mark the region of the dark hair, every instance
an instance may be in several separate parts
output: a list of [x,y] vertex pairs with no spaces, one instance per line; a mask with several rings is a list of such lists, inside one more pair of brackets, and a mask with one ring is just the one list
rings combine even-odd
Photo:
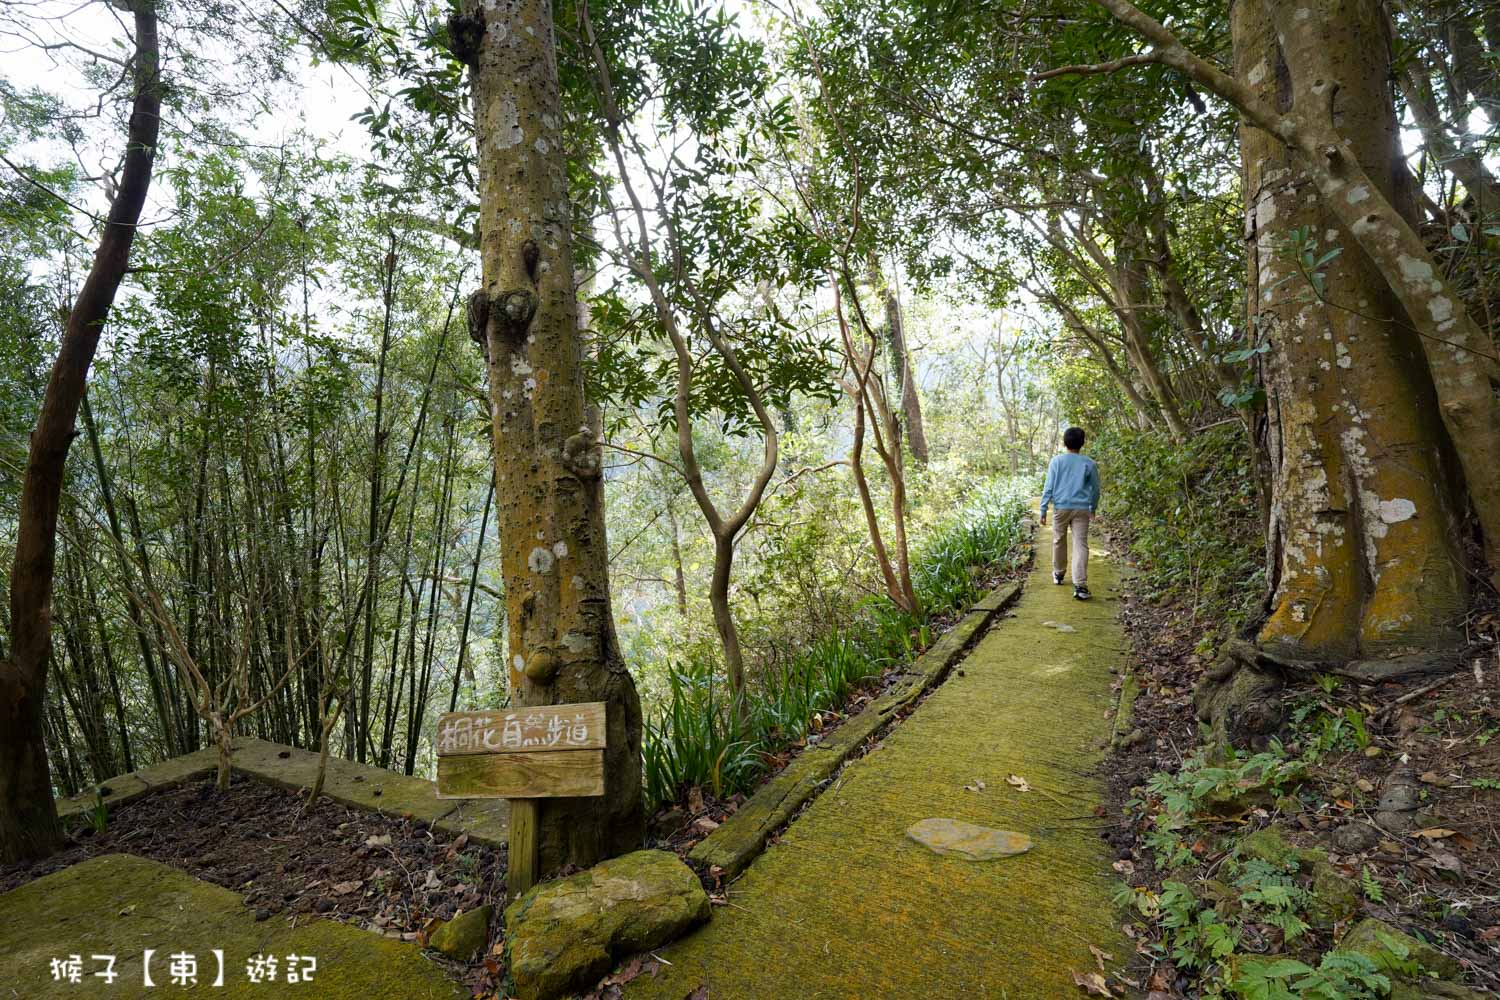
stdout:
[[1074,426],[1066,429],[1063,435],[1063,442],[1065,447],[1072,451],[1077,451],[1081,449],[1085,443],[1086,437],[1085,432],[1081,428]]

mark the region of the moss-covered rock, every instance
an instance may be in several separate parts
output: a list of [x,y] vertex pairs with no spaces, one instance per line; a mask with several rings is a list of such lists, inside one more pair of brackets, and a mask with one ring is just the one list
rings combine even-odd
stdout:
[[592,984],[608,970],[617,957],[654,948],[671,941],[709,917],[710,903],[695,874],[673,854],[661,851],[641,851],[606,861],[576,876],[536,886],[506,909],[506,944],[517,995],[524,1000],[546,1000]]
[[1312,899],[1307,911],[1308,922],[1314,927],[1327,929],[1348,918],[1359,909],[1360,898],[1354,882],[1336,869],[1329,861],[1327,852],[1320,849],[1300,848],[1291,843],[1279,827],[1269,826],[1248,835],[1240,841],[1239,850],[1242,857],[1258,859],[1281,867],[1296,866],[1300,873],[1309,876]]
[[[411,943],[393,940],[332,920],[258,922],[238,894],[149,859],[119,854],[98,856],[43,877],[0,896],[0,995],[37,1000],[76,1000],[83,997],[153,1000],[185,994],[231,1000],[292,996],[332,1000],[368,1000],[373,997],[401,996],[402,1000],[459,1000],[470,995]],[[246,968],[256,956],[276,956],[284,973],[288,955],[302,956],[298,968],[306,970],[309,957],[316,962],[312,978],[295,986],[279,979],[253,983]],[[197,956],[197,985],[173,986],[169,979],[169,958],[178,952]],[[81,982],[57,981],[51,975],[51,961],[75,954],[82,958]],[[109,985],[95,974],[106,967],[92,955],[113,955],[116,980]],[[150,967],[156,986],[145,986],[145,950],[154,950]],[[223,955],[223,987],[212,986],[218,972],[217,950]]]
[[1436,980],[1413,981],[1397,979],[1393,981],[1389,1000],[1484,1000],[1493,994],[1485,994],[1458,984]]
[[458,960],[467,962],[472,961],[480,954],[488,942],[489,925],[493,912],[493,907],[486,905],[459,914],[434,930],[429,939],[429,947]]
[[1291,843],[1278,826],[1268,826],[1239,839],[1240,856],[1259,859],[1268,863],[1285,867],[1293,864],[1309,867],[1317,862],[1327,862],[1327,852],[1315,849],[1300,848]]
[[1308,909],[1309,924],[1317,928],[1324,929],[1331,928],[1350,917],[1358,911],[1361,899],[1354,880],[1344,875],[1327,862],[1320,860],[1312,863],[1312,886],[1313,899]]
[[1462,971],[1456,961],[1434,948],[1378,919],[1371,917],[1363,920],[1349,931],[1339,943],[1338,951],[1358,953],[1372,960],[1381,970],[1399,975],[1408,975],[1411,970],[1410,962],[1415,962],[1423,973],[1431,973],[1446,979],[1454,978]]

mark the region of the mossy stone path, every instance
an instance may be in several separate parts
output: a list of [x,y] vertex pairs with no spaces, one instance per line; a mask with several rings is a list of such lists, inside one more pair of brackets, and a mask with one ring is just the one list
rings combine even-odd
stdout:
[[[96,857],[34,881],[0,897],[0,996],[34,999],[94,997],[145,998],[184,994],[225,998],[305,996],[309,1000],[358,1000],[398,996],[406,1000],[461,1000],[469,994],[411,944],[395,941],[336,921],[316,920],[293,927],[283,916],[259,923],[237,894],[143,857],[116,854]],[[173,954],[194,954],[198,972],[195,986],[172,985],[170,971]],[[275,955],[278,963],[276,982],[253,983],[247,976],[246,963],[256,955]],[[312,982],[285,983],[286,955],[317,958]],[[53,981],[50,962],[74,954],[82,958],[81,982]],[[111,985],[93,975],[107,966],[92,955],[114,955],[117,978]],[[143,951],[156,949],[150,963],[155,989],[144,986]],[[224,986],[213,987],[218,968],[213,949],[224,952]]]
[[[932,695],[875,750],[849,767],[730,889],[729,901],[701,931],[659,954],[674,964],[629,986],[627,997],[679,1000],[701,984],[713,1000],[794,1000],[897,997],[1044,1000],[1080,995],[1071,973],[1095,970],[1091,944],[1123,961],[1129,952],[1111,899],[1114,874],[1092,810],[1103,799],[1096,771],[1110,734],[1111,666],[1122,663],[1124,643],[1111,596],[1118,583],[1115,567],[1096,550],[1090,566],[1095,599],[1083,604],[1050,581],[1050,560],[1041,555],[1012,618],[1002,619]],[[944,817],[1026,834],[1036,843],[1026,854],[981,863],[937,855],[905,837],[908,826],[927,817]],[[1014,773],[1032,788],[1023,793],[1006,782]],[[1065,623],[1075,631],[1061,632],[1046,622]]]

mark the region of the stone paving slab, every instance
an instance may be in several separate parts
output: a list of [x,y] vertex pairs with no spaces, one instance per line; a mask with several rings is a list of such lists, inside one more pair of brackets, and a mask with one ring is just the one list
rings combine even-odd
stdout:
[[[1091,811],[1104,795],[1097,769],[1110,734],[1111,667],[1123,663],[1125,644],[1111,601],[1074,602],[1069,587],[1052,586],[1049,565],[1035,567],[1014,615],[990,631],[942,685],[874,751],[851,764],[729,889],[729,906],[717,909],[709,925],[659,954],[672,964],[625,987],[628,1000],[681,1000],[702,985],[713,1000],[870,1000],[874,998],[1049,1000],[1080,995],[1071,972],[1095,969],[1091,944],[1125,962],[1131,952],[1112,901],[1112,858]],[[908,826],[935,816],[1026,834],[1035,845],[1025,854],[982,862],[939,856],[905,837]],[[1095,554],[1090,583],[1099,594],[1117,579],[1115,565]],[[1011,773],[1025,778],[1032,791],[1021,792],[1006,783]],[[1064,634],[1042,623],[1067,621],[1076,631]]]
[[[473,841],[492,847],[502,847],[507,839],[507,807],[504,800],[439,800],[432,781],[330,756],[323,793],[347,806],[396,814],[408,814],[449,835],[468,833]],[[236,738],[231,763],[236,771],[288,788],[310,788],[316,777],[319,754],[251,737]],[[115,806],[158,788],[170,787],[214,772],[217,767],[217,751],[210,747],[111,779],[98,787],[109,791],[103,797],[107,806]],[[59,816],[65,819],[85,814],[95,806],[95,794],[93,789],[58,803]]]
[[[34,881],[0,897],[0,996],[42,1000],[103,997],[135,1000],[187,994],[223,998],[297,998],[333,1000],[399,997],[403,1000],[458,1000],[469,995],[413,944],[392,940],[336,921],[316,920],[298,925],[284,916],[258,923],[238,894],[149,859],[119,854],[96,857]],[[257,955],[277,956],[277,982],[251,983],[245,967]],[[287,983],[284,979],[288,955],[317,959],[312,982]],[[173,954],[196,956],[196,985],[173,984],[170,973]],[[52,978],[51,959],[66,960],[75,953],[82,959],[80,984]],[[107,968],[95,955],[115,955],[113,983],[92,975]],[[145,986],[144,949],[155,949],[149,968],[155,987]],[[213,986],[218,970],[214,949],[224,952],[223,986]]]

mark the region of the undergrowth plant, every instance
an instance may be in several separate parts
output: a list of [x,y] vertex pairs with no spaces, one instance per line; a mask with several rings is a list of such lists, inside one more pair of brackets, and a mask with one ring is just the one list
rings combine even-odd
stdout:
[[1259,513],[1251,476],[1245,475],[1250,459],[1244,431],[1236,422],[1202,430],[1179,444],[1163,434],[1108,431],[1098,436],[1090,448],[1104,476],[1102,510],[1121,528],[1140,569],[1143,588],[1155,594],[1173,594],[1188,600],[1195,620],[1212,626],[1224,636],[1238,630],[1254,613],[1264,591],[1263,546]]
[[913,580],[924,612],[910,615],[882,597],[865,599],[852,623],[822,635],[777,665],[767,666],[749,678],[743,707],[732,704],[714,661],[698,657],[672,667],[660,706],[646,717],[643,745],[645,789],[651,807],[676,799],[688,786],[700,786],[719,796],[750,790],[767,766],[767,757],[807,737],[814,716],[843,706],[856,690],[891,667],[910,660],[932,641],[932,620],[956,612],[980,597],[989,570],[1010,568],[1018,560],[1022,520],[1034,488],[1029,480],[998,480],[975,492],[968,502],[917,542],[913,559]]

